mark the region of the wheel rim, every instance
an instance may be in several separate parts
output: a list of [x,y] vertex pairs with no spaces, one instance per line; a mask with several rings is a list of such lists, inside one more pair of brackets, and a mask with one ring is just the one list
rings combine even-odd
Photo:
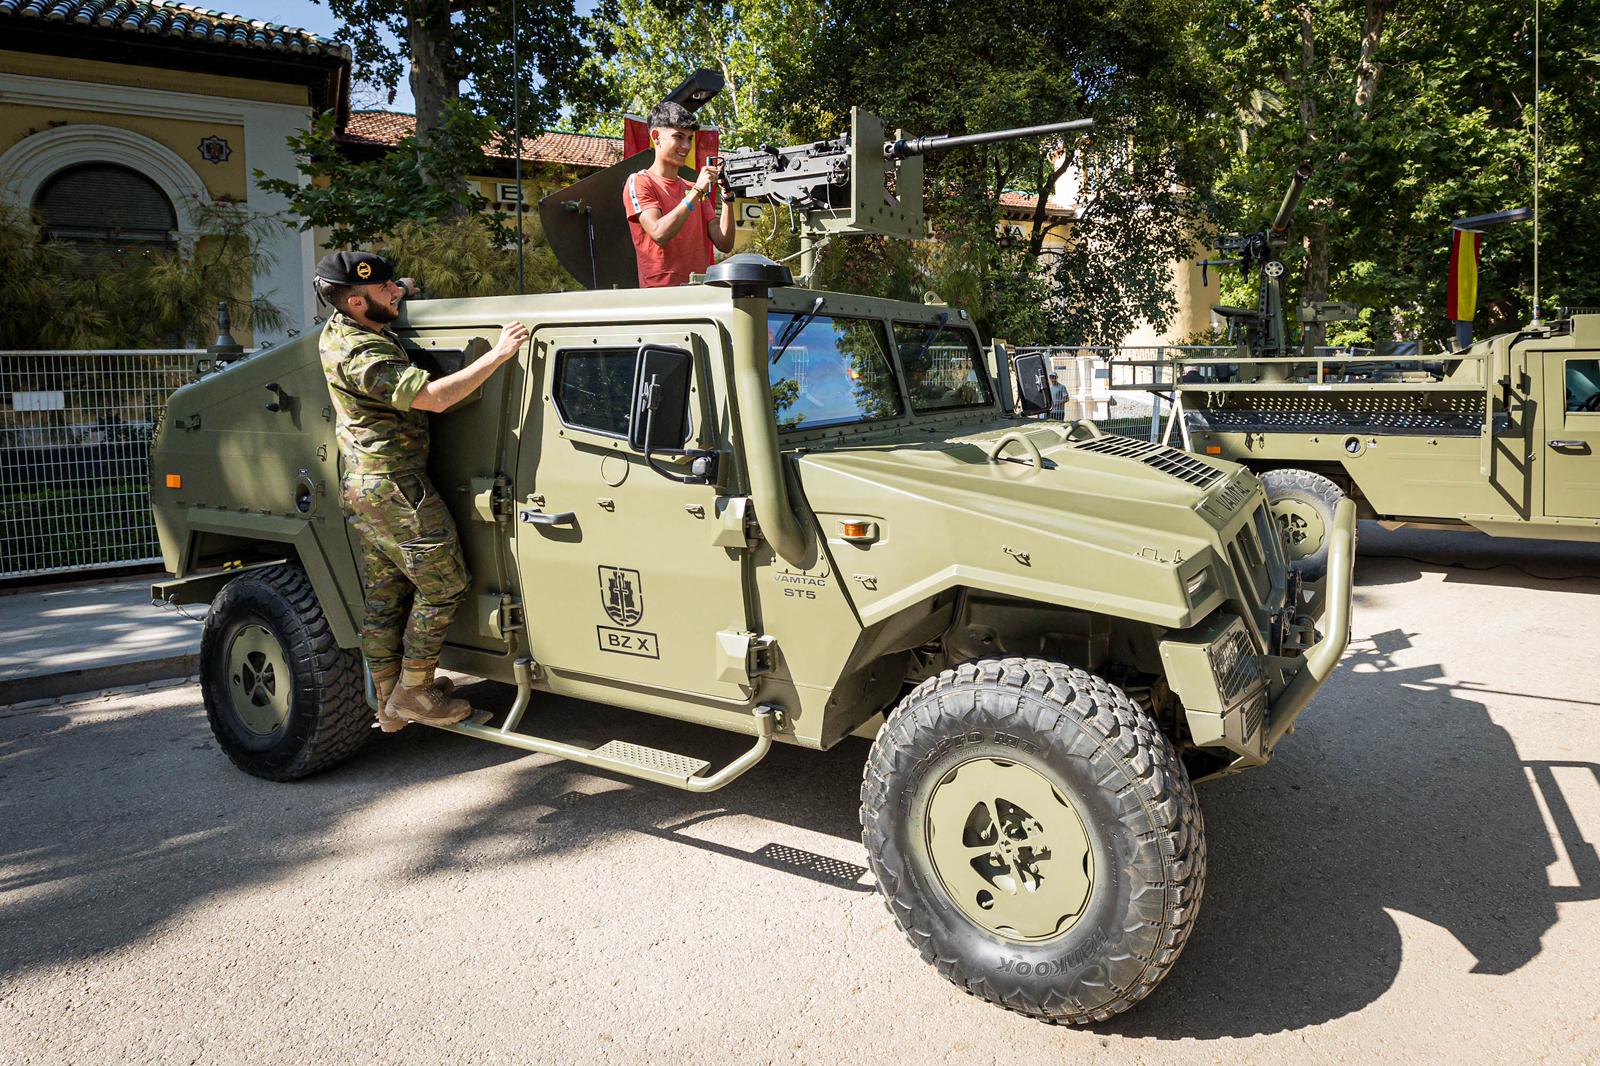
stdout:
[[251,732],[259,736],[267,736],[282,728],[288,717],[291,699],[291,680],[286,658],[279,642],[270,631],[260,625],[246,624],[236,632],[230,644],[227,657],[230,704],[237,719]]
[[1093,858],[1083,821],[1072,802],[1036,771],[1019,763],[982,757],[965,762],[950,770],[933,789],[926,813],[926,844],[933,868],[945,890],[967,917],[988,931],[1015,940],[1042,940],[1062,934],[1080,918],[1093,886]]
[[1321,548],[1325,537],[1325,529],[1322,517],[1315,507],[1304,501],[1293,499],[1281,499],[1273,502],[1271,506],[1291,560],[1298,560],[1314,554]]

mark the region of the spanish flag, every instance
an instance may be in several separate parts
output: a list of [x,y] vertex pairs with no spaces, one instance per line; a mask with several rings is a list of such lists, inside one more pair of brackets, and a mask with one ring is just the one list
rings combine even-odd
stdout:
[[1478,284],[1478,270],[1481,256],[1482,232],[1451,228],[1452,242],[1447,289],[1447,319],[1458,322],[1471,322],[1475,316]]

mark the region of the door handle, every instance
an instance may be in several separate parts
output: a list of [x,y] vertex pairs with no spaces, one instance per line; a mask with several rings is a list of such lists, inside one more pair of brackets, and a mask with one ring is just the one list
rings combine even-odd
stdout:
[[574,512],[547,513],[530,509],[521,509],[519,513],[519,520],[524,523],[545,526],[570,525],[575,524],[576,516]]
[[1560,450],[1588,450],[1588,442],[1583,440],[1571,440],[1559,439],[1548,441],[1549,447]]

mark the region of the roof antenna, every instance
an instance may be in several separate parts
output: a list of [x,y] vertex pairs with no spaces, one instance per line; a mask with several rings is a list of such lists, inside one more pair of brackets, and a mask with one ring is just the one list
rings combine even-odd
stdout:
[[517,189],[516,210],[517,218],[516,291],[519,296],[524,293],[524,223],[523,216],[526,209],[525,194],[522,182],[522,141],[520,129],[520,69],[518,55],[519,21],[518,0],[512,0],[511,50],[512,54],[514,131],[514,179]]
[[1540,0],[1534,0],[1534,76],[1533,121],[1534,125],[1533,138],[1534,149],[1533,170],[1534,182],[1533,213],[1533,319],[1531,325],[1536,327],[1542,325],[1542,311],[1540,297],[1540,196],[1541,142],[1540,92],[1541,88],[1540,67]]

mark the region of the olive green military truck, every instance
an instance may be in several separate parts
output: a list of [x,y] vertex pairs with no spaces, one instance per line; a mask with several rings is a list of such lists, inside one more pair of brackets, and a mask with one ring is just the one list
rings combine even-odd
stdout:
[[1312,575],[1324,567],[1337,503],[1346,494],[1356,502],[1359,516],[1387,524],[1479,529],[1489,535],[1600,541],[1600,315],[1582,314],[1486,339],[1450,354],[1429,356],[1223,357],[1175,359],[1172,368],[1186,447],[1197,453],[1242,463],[1262,476],[1292,557]]
[[[1027,411],[1042,410],[1043,363],[983,347],[965,311],[806,289],[770,260],[740,255],[712,268],[703,283],[650,291],[607,288],[633,268],[582,204],[615,202],[621,171],[583,179],[610,187],[555,203],[574,225],[563,244],[594,292],[409,303],[394,328],[416,364],[445,373],[477,355],[510,319],[530,327],[528,347],[466,402],[432,419],[431,477],[457,521],[473,582],[442,656],[445,668],[516,686],[509,711],[448,727],[451,732],[694,792],[723,788],[762,760],[776,742],[825,751],[864,728],[875,735],[860,792],[863,836],[874,876],[896,920],[923,957],[963,989],[1014,1010],[1067,1023],[1106,1019],[1145,997],[1172,967],[1195,923],[1207,865],[1202,815],[1190,782],[1265,764],[1342,654],[1348,638],[1354,514],[1348,503],[1334,516],[1326,578],[1305,584],[1291,571],[1258,478],[1240,467],[1096,430],[1013,416],[1013,379]],[[374,733],[356,638],[363,597],[350,532],[340,514],[333,412],[312,336],[210,372],[173,395],[152,449],[154,510],[171,579],[154,590],[167,603],[210,603],[201,650],[203,700],[220,746],[243,771],[279,781],[302,777],[352,758]],[[552,738],[539,713],[544,695],[578,697],[748,736],[749,748],[724,766],[617,738],[592,749]],[[769,170],[797,189],[813,167],[811,220],[896,228],[884,183],[841,182],[826,141]],[[882,134],[858,114],[849,144],[858,166],[894,158],[861,149]]]

